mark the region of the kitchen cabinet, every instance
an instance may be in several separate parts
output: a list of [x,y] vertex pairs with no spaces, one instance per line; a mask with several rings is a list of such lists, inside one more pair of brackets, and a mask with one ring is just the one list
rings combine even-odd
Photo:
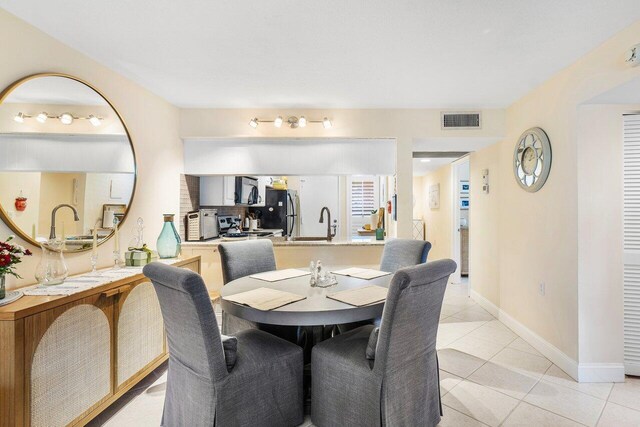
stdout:
[[200,178],[200,206],[231,206],[235,205],[235,176],[206,176]]
[[[162,315],[153,286],[143,274],[137,274],[68,296],[25,296],[13,303],[0,307],[0,341],[3,347],[0,362],[0,426],[46,426],[85,425],[139,382],[168,358]],[[200,272],[201,258],[195,257],[177,261],[172,265]]]

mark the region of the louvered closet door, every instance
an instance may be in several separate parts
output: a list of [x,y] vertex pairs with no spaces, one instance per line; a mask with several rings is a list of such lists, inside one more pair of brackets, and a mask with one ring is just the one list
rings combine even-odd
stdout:
[[624,230],[624,343],[625,373],[632,375],[640,375],[640,114],[624,116]]

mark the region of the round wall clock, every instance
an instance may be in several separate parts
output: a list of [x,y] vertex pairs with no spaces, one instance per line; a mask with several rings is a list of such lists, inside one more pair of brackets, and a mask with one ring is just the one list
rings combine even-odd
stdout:
[[549,139],[543,129],[536,127],[527,130],[521,135],[515,148],[513,161],[515,177],[520,187],[529,192],[536,192],[543,186],[548,177],[551,166],[552,158],[551,147]]

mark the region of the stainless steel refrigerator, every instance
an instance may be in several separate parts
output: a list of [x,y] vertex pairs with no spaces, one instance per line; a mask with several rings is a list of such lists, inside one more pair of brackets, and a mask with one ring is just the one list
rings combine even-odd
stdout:
[[288,236],[293,237],[299,235],[299,200],[297,192],[292,190],[278,190],[267,188],[265,196],[265,207],[252,207],[248,210],[255,213],[260,222],[261,228],[268,229],[283,229],[283,236]]

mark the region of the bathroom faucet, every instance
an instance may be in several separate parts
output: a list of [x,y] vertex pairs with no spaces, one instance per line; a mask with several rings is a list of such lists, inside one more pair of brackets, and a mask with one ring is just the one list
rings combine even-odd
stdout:
[[56,214],[57,210],[63,207],[67,207],[71,209],[73,211],[74,215],[74,221],[79,221],[79,218],[77,210],[72,206],[68,204],[61,204],[57,206],[52,210],[51,219],[51,223],[50,234],[49,239],[52,240],[56,239],[55,224]]
[[[324,207],[321,209],[320,220],[319,218],[319,223],[324,223],[324,212],[326,209],[327,215],[327,241],[332,241],[332,239],[336,234],[336,227],[331,225],[331,215],[330,211],[328,207]],[[333,227],[333,231],[332,233],[332,229]]]

